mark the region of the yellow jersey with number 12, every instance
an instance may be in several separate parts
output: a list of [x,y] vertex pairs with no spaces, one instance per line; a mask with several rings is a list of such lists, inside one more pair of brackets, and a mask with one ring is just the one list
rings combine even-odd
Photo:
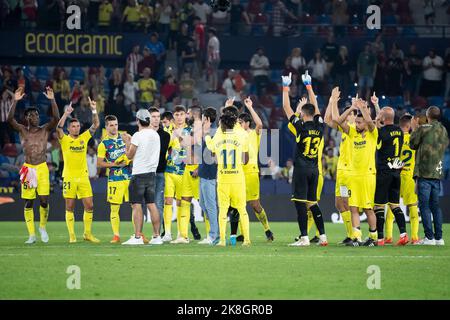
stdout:
[[76,138],[73,138],[69,135],[64,135],[62,139],[60,139],[61,148],[63,156],[64,164],[63,175],[62,173],[63,178],[81,178],[89,176],[88,172],[87,161],[86,154],[87,156],[87,150],[88,142],[92,136],[89,130],[87,130]]
[[414,172],[415,162],[415,150],[412,150],[409,145],[410,141],[410,134],[408,133],[404,133],[403,145],[400,159],[404,164],[404,165],[401,172],[402,175],[409,175],[413,176]]
[[245,130],[239,130],[235,129],[224,132],[219,128],[212,139],[208,135],[205,139],[206,145],[215,155],[217,159],[218,168],[217,175],[217,182],[219,183],[236,184],[241,183],[245,184],[245,176],[244,174],[242,154],[249,151],[248,141],[248,137],[244,134]]

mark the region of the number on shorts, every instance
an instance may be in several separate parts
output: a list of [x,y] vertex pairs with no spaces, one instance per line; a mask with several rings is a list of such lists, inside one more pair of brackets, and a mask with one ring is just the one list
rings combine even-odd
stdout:
[[352,190],[348,189],[348,197],[351,197],[351,191]]
[[63,190],[71,189],[70,188],[70,182],[63,182]]
[[117,187],[110,186],[109,189],[110,194],[115,195]]
[[25,189],[28,189],[28,182],[25,182],[23,185],[24,190]]

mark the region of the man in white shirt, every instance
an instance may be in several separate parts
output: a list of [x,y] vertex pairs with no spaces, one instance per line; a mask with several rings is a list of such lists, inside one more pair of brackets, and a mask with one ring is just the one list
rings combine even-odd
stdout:
[[256,52],[251,59],[250,66],[252,70],[256,88],[258,98],[262,95],[262,89],[267,87],[269,83],[268,73],[270,64],[268,58],[264,55],[264,51],[262,47],[259,47]]
[[442,58],[436,54],[435,50],[431,49],[428,56],[425,57],[423,61],[423,70],[422,93],[425,97],[442,95],[443,75],[443,68],[444,62]]
[[147,109],[140,109],[136,114],[137,122],[139,130],[131,137],[127,134],[122,136],[126,146],[126,156],[133,161],[132,176],[129,187],[129,199],[132,206],[132,211],[135,233],[130,239],[122,244],[131,245],[135,245],[144,244],[144,237],[142,233],[143,221],[142,203],[144,200],[150,213],[153,227],[153,236],[148,244],[161,244],[163,243],[159,234],[160,224],[160,219],[158,210],[155,204],[155,185],[156,171],[159,163],[160,145],[160,139],[158,134],[150,125],[150,121],[151,115]]
[[193,4],[193,8],[196,16],[197,16],[201,19],[201,23],[206,24],[208,16],[211,14],[211,8],[208,4],[204,3],[204,0],[197,0],[197,2]]
[[210,91],[216,92],[218,84],[218,71],[220,63],[220,43],[217,37],[217,30],[211,26],[208,31],[209,41],[208,39],[207,56],[208,67],[210,71],[209,80],[210,87]]

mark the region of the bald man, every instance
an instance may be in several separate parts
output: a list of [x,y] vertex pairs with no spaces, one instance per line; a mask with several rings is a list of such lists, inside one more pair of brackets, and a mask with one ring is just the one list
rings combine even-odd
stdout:
[[376,165],[377,175],[376,180],[375,203],[374,209],[377,220],[378,242],[379,246],[385,244],[384,237],[385,209],[385,205],[388,204],[393,213],[400,232],[400,238],[396,245],[406,245],[409,240],[406,231],[406,226],[405,217],[399,205],[400,201],[400,189],[401,179],[400,175],[402,167],[402,164],[400,160],[404,137],[404,134],[400,127],[394,124],[395,112],[391,107],[383,107],[378,115],[376,120],[379,131],[376,158]]

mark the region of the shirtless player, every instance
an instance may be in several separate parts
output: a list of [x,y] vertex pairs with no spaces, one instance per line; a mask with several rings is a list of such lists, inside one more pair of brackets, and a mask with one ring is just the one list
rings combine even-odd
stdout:
[[46,161],[47,142],[50,132],[55,129],[59,119],[58,107],[55,101],[53,90],[47,86],[45,95],[51,102],[51,120],[44,125],[40,126],[39,110],[35,107],[26,108],[24,116],[26,121],[26,125],[19,124],[14,118],[15,111],[17,102],[21,100],[25,95],[23,88],[19,87],[16,91],[14,97],[14,101],[8,115],[8,122],[15,130],[19,132],[21,142],[24,151],[25,161],[20,172],[21,174],[21,185],[22,197],[25,201],[24,215],[29,235],[29,239],[24,243],[31,244],[36,242],[33,204],[37,193],[39,197],[40,205],[39,211],[40,217],[39,231],[41,236],[41,240],[46,243],[49,239],[46,229],[46,225],[48,217],[49,207],[48,201],[50,188],[49,170]]

